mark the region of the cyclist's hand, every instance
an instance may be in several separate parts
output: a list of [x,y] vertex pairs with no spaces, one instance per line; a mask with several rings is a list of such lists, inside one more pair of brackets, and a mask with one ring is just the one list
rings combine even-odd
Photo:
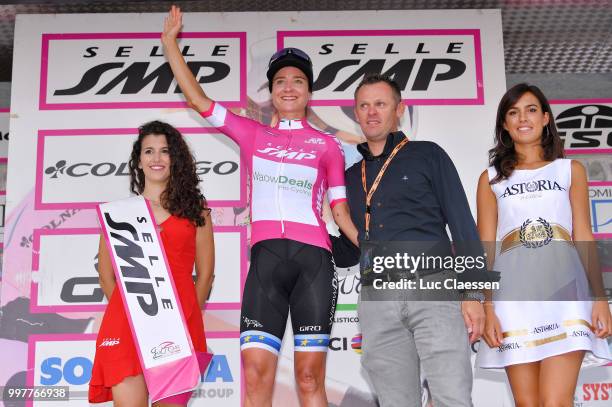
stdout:
[[173,5],[164,20],[164,29],[162,35],[162,40],[170,40],[175,41],[182,28],[182,13],[179,7]]

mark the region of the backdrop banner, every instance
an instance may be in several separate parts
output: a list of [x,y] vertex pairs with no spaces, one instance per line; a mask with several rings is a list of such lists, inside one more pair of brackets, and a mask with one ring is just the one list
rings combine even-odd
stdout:
[[[209,303],[203,309],[209,349],[214,356],[207,372],[203,374],[190,406],[239,406],[244,393],[239,351],[239,318],[241,294],[248,266],[249,221],[247,173],[237,145],[188,108],[163,55],[160,37],[164,14],[20,15],[16,19],[12,86],[5,250],[1,295],[0,384],[68,385],[74,397],[55,406],[87,406],[86,393],[98,326],[106,303],[96,282],[98,224],[95,207],[98,203],[129,197],[126,163],[139,126],[150,120],[163,120],[182,130],[195,156],[203,191],[211,205],[216,241],[216,275]],[[348,167],[360,159],[355,144],[365,141],[353,114],[353,92],[365,72],[389,73],[400,85],[406,109],[400,128],[413,140],[430,140],[442,146],[454,161],[474,213],[478,177],[487,166],[487,150],[492,146],[496,107],[506,87],[500,10],[413,10],[401,11],[202,13],[186,13],[179,47],[208,95],[238,113],[268,123],[273,115],[265,74],[270,55],[283,46],[299,47],[311,56],[314,66],[314,91],[307,119],[315,127],[334,134],[343,145]],[[375,398],[360,364],[361,333],[356,307],[360,286],[358,269],[339,269],[339,300],[328,353],[326,385],[331,406],[375,406]],[[476,370],[473,394],[476,407],[501,406],[511,404],[505,373]],[[274,405],[298,406],[293,377],[293,343],[288,329],[280,356]],[[581,375],[578,395],[584,392],[583,406],[604,405],[601,383],[612,382],[612,373],[605,366]],[[598,210],[598,229],[607,231],[604,209]],[[30,405],[53,406],[54,402],[32,401]]]

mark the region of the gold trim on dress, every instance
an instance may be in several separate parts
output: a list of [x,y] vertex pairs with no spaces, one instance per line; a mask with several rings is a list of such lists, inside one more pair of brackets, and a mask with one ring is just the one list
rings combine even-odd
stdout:
[[524,336],[529,334],[529,331],[526,329],[519,329],[521,330],[517,330],[507,331],[502,333],[503,338],[511,337],[516,336]]
[[[523,245],[520,237],[521,231],[521,227],[519,227],[514,229],[508,233],[502,238],[501,249],[501,254],[507,251]],[[571,243],[572,241],[571,234],[563,226],[556,224],[550,224],[552,231],[552,240],[557,241],[565,241]]]
[[587,321],[583,319],[576,319],[572,320],[567,320],[563,321],[563,327],[567,327],[575,325],[582,325],[588,328],[589,330],[594,331],[594,329],[592,325]]
[[526,341],[524,344],[525,347],[529,348],[543,345],[549,343],[565,339],[567,339],[567,333],[563,332],[563,333],[553,336],[541,339],[530,341]]

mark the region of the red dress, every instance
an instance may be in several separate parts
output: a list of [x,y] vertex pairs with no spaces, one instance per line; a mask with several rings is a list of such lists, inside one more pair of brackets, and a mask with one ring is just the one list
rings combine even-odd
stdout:
[[[89,403],[99,403],[112,400],[112,393],[111,388],[122,381],[126,377],[142,374],[142,370],[134,343],[121,296],[115,287],[103,318],[96,342],[96,351],[89,388]],[[161,224],[161,238],[181,304],[195,351],[206,352],[206,344],[201,310],[198,305],[195,288],[192,277],[195,258],[196,244],[196,227],[190,220],[172,215]]]

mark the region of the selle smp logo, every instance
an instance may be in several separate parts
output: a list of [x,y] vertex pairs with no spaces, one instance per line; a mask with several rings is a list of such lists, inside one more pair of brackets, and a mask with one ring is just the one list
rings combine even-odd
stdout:
[[564,147],[573,149],[586,148],[590,149],[597,148],[612,148],[612,107],[599,104],[588,104],[575,106],[567,109],[558,114],[555,119],[559,132],[560,137],[564,140]]
[[353,101],[353,90],[367,73],[380,73],[391,77],[398,83],[404,98],[414,100],[416,105],[425,100],[451,101],[456,104],[469,103],[484,104],[482,88],[482,68],[480,44],[480,31],[476,29],[446,29],[444,30],[362,30],[312,31],[282,31],[277,34],[282,46],[295,46],[302,49],[309,54],[313,61],[313,66],[321,69],[315,73],[313,106],[319,101],[340,100],[347,103]]
[[290,147],[286,149],[282,146],[275,147],[269,147],[262,149],[257,150],[259,153],[268,155],[273,157],[282,158],[292,159],[297,160],[311,160],[316,158],[316,151],[306,152],[302,150],[304,149],[296,150]]
[[[128,162],[115,163],[111,162],[91,163],[84,162],[82,163],[69,164],[66,160],[59,160],[55,164],[45,168],[44,173],[52,179],[60,178],[63,175],[71,177],[83,177],[91,175],[96,177],[113,176],[129,176]],[[231,161],[223,161],[214,163],[209,161],[198,161],[196,164],[196,175],[205,175],[211,173],[218,175],[228,175],[237,171],[239,167],[238,163]]]
[[[45,109],[138,107],[157,106],[178,107],[184,105],[180,90],[174,81],[174,77],[159,42],[159,33],[77,33],[71,34],[43,34],[42,78],[40,108]],[[208,33],[183,33],[180,47],[189,68],[200,84],[206,84],[208,93],[229,105],[241,103],[246,94],[244,65],[246,33],[225,33],[221,35]]]
[[97,347],[110,347],[115,346],[120,344],[120,339],[118,338],[104,338],[100,345]]

